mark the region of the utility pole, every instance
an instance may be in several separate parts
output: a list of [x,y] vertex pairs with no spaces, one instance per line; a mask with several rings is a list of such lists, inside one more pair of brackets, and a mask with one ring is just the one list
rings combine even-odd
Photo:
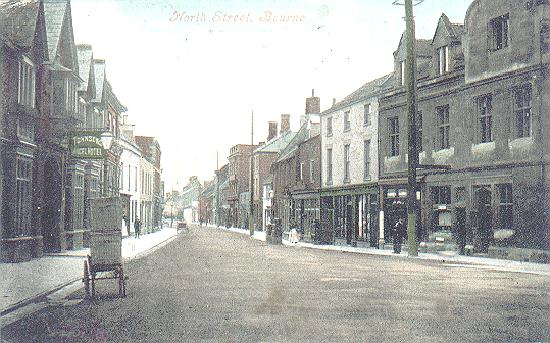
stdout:
[[[404,0],[406,16],[406,71],[407,106],[408,120],[408,171],[407,204],[407,225],[408,247],[408,255],[412,257],[418,256],[418,247],[416,239],[417,206],[416,205],[416,170],[419,160],[417,148],[417,133],[416,118],[417,114],[416,93],[416,74],[415,29],[415,25],[413,13],[413,0]],[[393,5],[403,5],[398,0],[394,0]],[[416,5],[420,4],[424,0],[414,0]]]
[[408,255],[413,257],[418,256],[418,248],[416,240],[416,225],[417,217],[416,194],[416,169],[418,162],[418,154],[416,141],[417,137],[416,117],[417,113],[416,94],[416,72],[415,27],[412,0],[405,0],[406,20],[406,39],[407,57],[406,61],[407,75],[407,97],[408,119],[408,179],[407,202],[407,211],[408,215],[407,222],[408,248]]
[[220,198],[219,193],[220,175],[218,161],[218,152],[216,152],[216,210],[215,208],[216,214],[216,218],[215,222],[216,226],[220,226]]
[[251,145],[250,168],[250,196],[249,219],[249,230],[250,236],[254,236],[254,226],[253,228],[254,220],[253,215],[254,213],[253,208],[254,182],[253,177],[254,179],[254,157],[253,153],[254,151],[253,147],[254,143],[253,138],[254,126],[253,128],[254,118],[253,112],[252,110],[251,119]]

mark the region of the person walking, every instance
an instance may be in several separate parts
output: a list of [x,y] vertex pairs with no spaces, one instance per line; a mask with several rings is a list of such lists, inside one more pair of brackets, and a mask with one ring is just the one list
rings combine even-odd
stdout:
[[394,224],[392,235],[393,233],[393,249],[395,254],[400,254],[401,252],[401,247],[403,239],[405,235],[405,225],[403,217],[399,217],[399,219],[395,225]]
[[140,219],[136,217],[136,219],[134,223],[135,235],[136,238],[140,238],[141,228],[141,223]]

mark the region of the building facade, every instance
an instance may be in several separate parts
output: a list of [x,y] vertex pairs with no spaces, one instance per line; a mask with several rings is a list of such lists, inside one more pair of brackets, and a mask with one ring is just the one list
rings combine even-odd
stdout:
[[[549,105],[548,63],[550,59],[550,6],[547,1],[474,0],[468,9],[463,26],[450,23],[445,15],[440,18],[435,34],[428,47],[427,62],[420,62],[418,78],[418,129],[421,135],[418,141],[421,164],[449,166],[447,171],[434,168],[419,169],[417,196],[420,222],[417,231],[420,240],[428,241],[440,236],[453,242],[460,238],[472,245],[475,251],[486,252],[495,247],[519,247],[541,249],[550,249],[550,236],[547,227],[549,177],[546,166],[549,158],[547,137]],[[380,150],[381,189],[386,225],[392,225],[396,214],[403,210],[400,199],[405,196],[407,140],[403,139],[396,145],[400,137],[406,137],[406,113],[404,89],[397,84],[394,91],[381,99],[380,122],[381,145]],[[405,51],[401,46],[396,54],[396,71]]]
[[239,227],[241,228],[248,227],[248,219],[247,215],[249,206],[249,198],[244,193],[249,192],[250,188],[250,160],[253,150],[257,148],[257,145],[251,145],[239,144],[232,147],[228,158],[229,162],[229,192],[227,197],[229,204],[229,222],[231,227]]
[[392,75],[387,75],[369,82],[321,114],[321,145],[322,153],[321,216],[320,221],[322,232],[331,236],[327,241],[337,244],[348,244],[368,246],[378,246],[380,234],[379,222],[378,153],[378,118],[379,98],[391,87],[393,80]]

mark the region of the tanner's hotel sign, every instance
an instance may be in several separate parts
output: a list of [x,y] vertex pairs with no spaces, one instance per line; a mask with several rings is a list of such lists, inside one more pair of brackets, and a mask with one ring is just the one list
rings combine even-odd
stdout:
[[70,143],[71,156],[75,158],[90,159],[100,159],[104,157],[104,149],[101,140],[100,133],[96,132],[77,132],[72,135]]

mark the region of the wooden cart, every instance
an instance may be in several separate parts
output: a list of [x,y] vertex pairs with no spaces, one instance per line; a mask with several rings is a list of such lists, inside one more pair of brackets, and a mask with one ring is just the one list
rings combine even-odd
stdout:
[[121,251],[122,235],[121,228],[122,214],[119,197],[109,197],[107,198],[100,198],[90,199],[90,220],[91,224],[90,241],[90,254],[84,264],[83,281],[86,293],[88,297],[95,298],[95,282],[99,280],[118,279],[119,291],[119,296],[126,296],[126,278],[124,274],[124,269]]

